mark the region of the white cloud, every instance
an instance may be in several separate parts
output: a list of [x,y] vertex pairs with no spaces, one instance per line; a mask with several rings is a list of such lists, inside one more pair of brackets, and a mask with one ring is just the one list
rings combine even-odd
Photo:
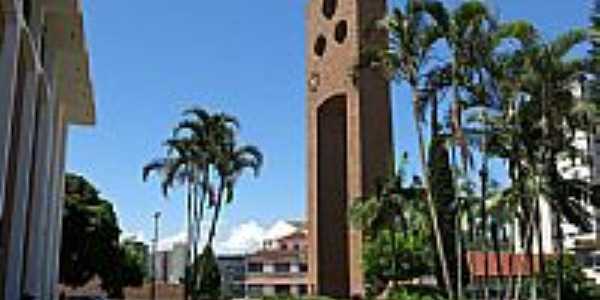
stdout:
[[287,222],[283,220],[276,221],[268,230],[265,235],[265,239],[278,239],[291,234],[295,232],[298,229]]
[[[215,252],[219,254],[240,254],[251,253],[258,250],[262,247],[263,241],[267,239],[276,239],[291,234],[297,229],[283,220],[279,220],[270,226],[261,225],[259,221],[251,220],[234,226],[220,226],[220,227],[214,242]],[[187,233],[184,225],[184,229],[174,235],[161,238],[159,245],[159,251],[164,251],[172,249],[173,245],[177,243],[182,243],[187,241]],[[200,245],[204,245],[207,240],[208,230],[210,225],[207,220],[203,227]]]
[[227,237],[217,242],[215,251],[220,254],[239,254],[252,252],[258,250],[261,246],[264,239],[266,230],[256,221],[249,221],[233,228],[229,233]]
[[186,230],[184,230],[174,235],[165,238],[161,238],[159,239],[158,250],[161,251],[168,251],[172,249],[174,244],[183,243],[187,242],[187,234]]

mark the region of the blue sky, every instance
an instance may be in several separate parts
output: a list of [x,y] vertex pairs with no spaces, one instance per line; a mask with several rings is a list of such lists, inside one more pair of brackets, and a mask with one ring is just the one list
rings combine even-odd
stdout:
[[[159,209],[163,214],[161,230],[164,237],[179,233],[184,225],[182,197],[175,193],[168,201],[162,197],[156,180],[145,184],[141,179],[141,167],[151,159],[162,155],[161,141],[170,134],[170,129],[180,118],[183,109],[196,105],[234,114],[242,121],[242,140],[260,145],[266,157],[265,167],[259,179],[248,176],[241,181],[235,203],[225,211],[223,228],[231,229],[250,220],[269,225],[278,219],[305,218],[305,150],[304,7],[308,0],[272,0],[252,1],[244,0],[210,1],[186,0],[169,1],[153,0],[103,0],[85,2],[85,22],[92,63],[92,69],[96,98],[98,123],[95,128],[73,128],[69,137],[68,170],[85,175],[116,205],[122,228],[127,232],[141,232],[148,238],[152,231],[151,213]],[[590,0],[503,0],[497,5],[504,20],[531,19],[549,38],[573,26],[585,26],[588,20]],[[394,89],[395,143],[397,148],[414,153],[414,132],[406,102],[408,94],[402,86]]]

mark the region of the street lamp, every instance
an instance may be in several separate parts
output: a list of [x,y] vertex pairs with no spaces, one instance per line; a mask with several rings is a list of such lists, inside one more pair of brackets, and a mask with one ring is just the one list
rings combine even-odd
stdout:
[[154,224],[154,230],[155,232],[153,242],[153,252],[152,267],[152,271],[151,294],[151,298],[152,300],[156,300],[156,282],[157,266],[156,262],[157,258],[159,235],[159,219],[161,215],[160,211],[153,214]]

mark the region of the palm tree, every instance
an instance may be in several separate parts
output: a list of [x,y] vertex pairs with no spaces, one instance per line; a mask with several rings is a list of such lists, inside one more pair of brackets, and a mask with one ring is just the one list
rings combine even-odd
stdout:
[[[223,202],[230,203],[234,198],[235,184],[245,169],[249,168],[254,170],[257,176],[263,162],[263,157],[257,147],[251,146],[236,147],[236,136],[239,123],[235,118],[227,114],[221,113],[212,114],[201,108],[193,108],[184,112],[185,119],[175,126],[173,137],[165,142],[168,150],[166,157],[155,160],[144,167],[143,176],[145,181],[152,172],[159,172],[162,176],[161,186],[165,196],[178,182],[186,185],[188,228],[188,256],[186,277],[186,300],[192,288],[196,289],[201,282],[202,278],[198,278],[199,272],[197,263],[190,267],[191,261],[198,259],[199,243],[202,230],[201,225],[203,221],[205,208],[214,208],[214,215],[212,220],[208,238],[207,247],[212,247]],[[190,293],[195,298],[200,295],[196,293]]]
[[[422,205],[423,189],[420,183],[420,179],[414,178],[412,186],[406,186],[406,175],[404,171],[407,159],[406,153],[397,174],[377,179],[375,193],[357,199],[350,209],[349,216],[352,225],[364,231],[366,240],[373,243],[377,243],[384,239],[389,239],[390,251],[391,256],[378,260],[378,265],[386,269],[376,274],[368,274],[368,277],[375,275],[380,283],[373,292],[376,296],[384,289],[390,286],[395,289],[398,281],[405,279],[412,279],[421,272],[429,272],[428,268],[422,269],[427,259],[419,259],[420,256],[427,256],[422,253],[402,253],[398,247],[400,241],[398,237],[409,243],[414,239],[422,237],[424,233],[429,232],[430,221],[426,219],[424,205]],[[386,251],[379,248],[377,254],[381,255]],[[366,251],[365,255],[373,255]]]
[[[453,15],[451,25],[446,37],[453,57],[450,62],[452,71],[452,94],[454,98],[451,116],[454,139],[460,145],[463,158],[463,172],[468,173],[471,162],[469,150],[467,146],[469,140],[475,138],[476,142],[480,147],[481,155],[481,167],[479,172],[481,185],[480,209],[481,227],[480,234],[484,249],[489,248],[487,234],[488,215],[486,205],[490,178],[488,168],[488,159],[490,152],[490,139],[494,130],[491,121],[494,114],[501,109],[508,90],[509,94],[514,91],[513,85],[503,84],[508,79],[512,78],[512,69],[507,68],[507,61],[513,61],[513,54],[502,51],[506,43],[515,40],[526,43],[532,34],[531,25],[525,22],[519,22],[499,23],[492,15],[486,5],[479,1],[467,1],[457,8]],[[488,257],[486,254],[484,259],[485,269],[484,281],[488,279],[489,269]],[[471,125],[477,124],[473,128],[463,129],[462,119],[470,119]],[[484,288],[485,299],[490,298],[487,283]],[[464,117],[464,114],[471,114],[472,118]]]
[[[537,237],[540,269],[543,273],[542,238],[540,227],[540,201],[543,196],[557,216],[557,233],[561,237],[560,221],[564,218],[569,222],[581,227],[587,226],[587,217],[581,203],[581,197],[572,192],[583,190],[579,183],[571,180],[564,180],[556,164],[560,157],[572,157],[578,154],[573,147],[576,131],[586,130],[589,126],[582,123],[583,117],[577,114],[581,109],[572,92],[573,83],[582,70],[581,61],[577,59],[569,61],[564,60],[567,53],[586,38],[583,32],[578,30],[572,31],[548,43],[540,41],[534,29],[521,30],[521,47],[509,57],[502,57],[503,65],[498,74],[504,112],[492,122],[494,130],[491,142],[494,154],[509,161],[509,174],[512,184],[510,193],[518,204],[522,227],[526,229],[522,239],[526,241],[535,233]],[[533,272],[533,256],[532,251],[529,246],[530,264]],[[536,288],[536,279],[532,288],[532,297],[537,297]],[[562,238],[559,240],[559,252],[562,252]],[[556,287],[560,289],[562,283],[558,282]]]
[[444,29],[448,24],[448,17],[441,1],[433,0],[408,0],[403,10],[399,8],[393,9],[391,15],[382,22],[383,27],[390,33],[390,44],[384,49],[377,49],[367,57],[371,66],[378,68],[391,78],[408,83],[412,93],[413,120],[416,130],[418,139],[419,157],[425,185],[426,197],[433,228],[437,252],[443,274],[444,284],[449,297],[453,299],[454,295],[445,253],[439,228],[437,211],[432,199],[422,119],[425,98],[423,91],[425,77],[435,43],[442,38]]
[[[541,197],[548,203],[557,216],[557,227],[559,238],[559,252],[562,252],[562,237],[560,224],[565,217],[570,222],[579,226],[586,226],[587,215],[582,213],[586,211],[581,205],[581,198],[562,198],[567,184],[557,164],[560,156],[572,157],[577,151],[574,147],[575,136],[577,131],[585,131],[587,128],[581,128],[580,118],[572,112],[577,105],[577,100],[572,91],[573,85],[584,69],[582,60],[574,58],[567,61],[567,55],[578,45],[585,41],[587,37],[586,32],[582,30],[571,30],[552,41],[539,43],[529,49],[525,59],[527,71],[524,75],[524,90],[531,98],[531,103],[535,108],[533,117],[539,122],[537,126],[541,134],[535,163],[538,177],[539,195],[536,199],[536,209],[539,209]],[[544,273],[544,260],[542,255],[542,235],[539,225],[540,212],[536,211],[536,218],[538,239],[540,270]],[[556,288],[561,289],[562,284],[559,279]]]
[[[178,183],[186,185],[187,211],[187,228],[188,250],[187,248],[186,266],[189,266],[190,248],[190,239],[191,235],[193,198],[192,188],[195,184],[196,178],[194,175],[194,167],[198,162],[198,157],[194,157],[193,146],[193,141],[189,139],[179,139],[173,138],[166,141],[164,144],[167,148],[167,157],[156,159],[143,167],[143,180],[146,182],[150,174],[155,172],[160,174],[161,178],[161,187],[163,195],[167,197],[170,190]],[[187,284],[188,284],[187,271],[186,274],[186,280],[185,299],[187,299],[187,294],[189,290]]]
[[[212,181],[215,176],[215,167],[218,158],[221,154],[226,143],[233,139],[234,132],[239,128],[239,122],[235,117],[222,113],[212,115],[207,110],[197,107],[184,111],[184,115],[185,119],[176,126],[175,133],[178,136],[183,136],[194,141],[194,153],[204,159],[197,164],[195,169],[198,179],[193,188],[194,217],[195,221],[194,232],[194,247],[192,257],[197,258],[199,249],[198,244],[200,240],[202,232],[202,224],[204,217],[204,211],[208,204],[209,196],[214,193],[214,185]],[[197,269],[196,263],[193,268]]]
[[234,199],[235,186],[239,178],[247,168],[252,170],[257,177],[263,164],[263,155],[257,147],[253,146],[236,146],[235,139],[224,143],[222,151],[217,158],[215,167],[218,175],[218,189],[211,197],[210,206],[214,208],[214,213],[208,237],[208,244],[210,247],[213,243],[220,214],[222,210],[222,205],[231,203]]

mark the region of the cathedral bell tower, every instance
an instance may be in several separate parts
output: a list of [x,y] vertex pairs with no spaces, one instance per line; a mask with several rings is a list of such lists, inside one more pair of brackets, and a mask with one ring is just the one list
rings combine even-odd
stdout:
[[384,17],[387,11],[386,0],[309,0],[306,13],[307,110],[308,126],[308,183],[309,273],[310,293],[345,299],[364,294],[361,255],[362,233],[351,228],[348,219],[348,208],[355,199],[371,192],[378,177],[388,175],[393,166],[392,125],[389,84],[377,71],[358,67],[362,51],[368,46],[387,43],[387,33],[377,29],[376,22]]

